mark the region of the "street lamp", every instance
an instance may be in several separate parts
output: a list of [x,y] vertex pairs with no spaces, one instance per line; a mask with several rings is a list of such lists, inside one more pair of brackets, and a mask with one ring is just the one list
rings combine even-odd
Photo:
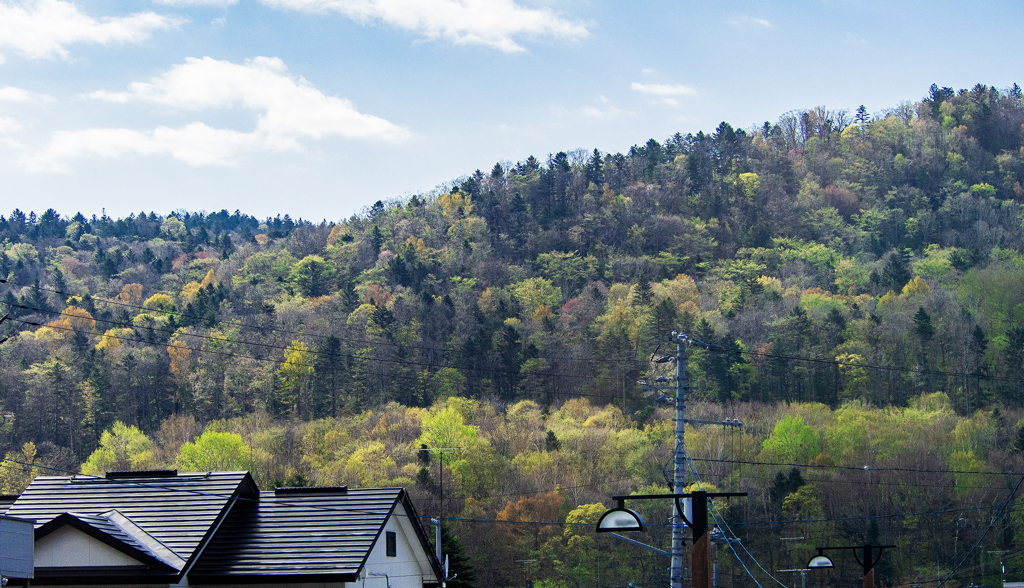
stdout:
[[819,549],[818,555],[814,556],[806,565],[807,568],[834,568],[834,562],[822,553],[822,550]]
[[[710,536],[708,522],[707,499],[715,497],[724,497],[747,496],[747,493],[711,493],[703,491],[688,493],[614,496],[613,500],[617,501],[617,507],[605,512],[597,523],[596,532],[605,533],[620,531],[642,531],[644,527],[643,518],[637,513],[624,507],[624,503],[627,499],[634,500],[672,499],[675,503],[678,516],[684,520],[692,529],[693,540],[692,557],[692,587],[697,588],[711,588]],[[692,513],[690,517],[685,516],[679,502],[681,498],[692,498]]]
[[602,515],[597,524],[596,532],[601,533],[632,531],[644,531],[645,527],[644,519],[637,512],[624,508],[624,500],[618,500],[618,504],[617,508],[609,510]]
[[[827,550],[852,550],[858,562],[862,565],[863,573],[863,588],[874,588],[874,566],[879,560],[885,549],[895,549],[896,545],[886,545],[878,546],[867,544],[860,546],[834,547],[817,547],[818,554],[808,562],[807,567],[820,569],[825,568],[834,568],[834,562],[822,553]],[[876,548],[879,555],[874,555]]]

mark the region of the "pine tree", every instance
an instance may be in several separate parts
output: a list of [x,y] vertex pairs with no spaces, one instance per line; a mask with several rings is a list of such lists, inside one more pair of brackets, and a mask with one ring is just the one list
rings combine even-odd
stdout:
[[907,261],[902,253],[898,251],[893,251],[889,256],[880,278],[881,283],[885,288],[893,290],[898,293],[913,277],[908,267]]
[[477,581],[473,567],[469,559],[466,555],[457,536],[453,533],[447,525],[442,524],[442,558],[447,557],[449,565],[449,579],[445,584],[451,588],[476,588]]
[[645,271],[641,275],[635,287],[634,295],[635,305],[648,306],[653,301],[654,293],[647,275]]
[[871,118],[865,106],[861,104],[857,109],[855,115],[855,122],[860,125],[864,126],[863,125],[869,122]]

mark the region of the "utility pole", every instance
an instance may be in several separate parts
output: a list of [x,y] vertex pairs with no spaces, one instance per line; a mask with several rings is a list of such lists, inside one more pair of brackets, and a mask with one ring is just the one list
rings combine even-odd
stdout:
[[[644,527],[642,519],[638,514],[625,508],[624,504],[626,500],[655,500],[672,499],[676,507],[676,516],[683,516],[683,510],[679,499],[691,499],[689,513],[686,521],[692,529],[693,539],[691,574],[692,588],[711,588],[711,578],[710,542],[711,531],[708,524],[708,499],[716,497],[733,497],[748,496],[745,492],[710,493],[705,491],[696,491],[691,493],[616,496],[612,498],[618,503],[618,507],[605,513],[598,522],[596,532],[605,533],[619,530],[642,531]],[[682,584],[681,566],[678,584]],[[677,580],[673,575],[672,580]]]
[[[676,400],[674,473],[673,494],[684,494],[686,483],[685,420],[686,365],[687,357],[686,344],[687,340],[686,335],[681,335],[676,331],[672,331],[672,338],[677,345],[676,366]],[[683,588],[683,561],[684,525],[681,514],[677,508],[673,515],[672,526],[672,543],[671,582],[672,588]],[[693,565],[693,574],[696,582],[697,566]],[[699,539],[694,534],[694,550]]]
[[[675,405],[675,434],[674,473],[672,487],[674,495],[680,495],[684,493],[687,481],[687,457],[685,443],[685,426],[687,422],[698,424],[707,424],[734,427],[742,427],[743,423],[737,419],[727,419],[723,421],[689,420],[685,419],[685,407],[687,384],[687,347],[692,344],[707,349],[720,349],[719,346],[694,339],[677,331],[672,331],[670,340],[677,345],[676,356],[666,355],[656,359],[652,354],[651,362],[659,364],[675,361],[676,365],[675,386],[676,390]],[[684,578],[683,553],[684,533],[686,524],[692,526],[691,521],[685,521],[678,504],[672,518],[672,535],[670,581],[671,588],[683,588]],[[707,533],[699,534],[695,533],[693,538],[694,544],[692,551],[692,586],[706,586],[698,583],[698,575],[703,579],[710,573],[710,563],[708,559],[710,550],[710,539]],[[652,390],[668,389],[668,385],[650,385],[644,380],[640,380],[641,389]],[[663,395],[655,400],[660,403],[665,403],[671,400]],[[666,383],[670,378],[658,377],[656,381]],[[696,513],[696,498],[693,499]],[[706,512],[706,504],[701,508]],[[702,565],[697,565],[698,559]]]
[[[430,520],[431,524],[436,524],[435,535],[435,544],[436,555],[439,565],[444,566],[444,561],[442,558],[442,545],[441,524],[443,520],[443,500],[444,498],[443,485],[444,480],[443,463],[444,456],[465,450],[465,447],[428,448],[425,445],[415,451],[428,456],[433,455],[438,455],[440,487],[440,498],[439,503],[438,516]],[[442,578],[442,585],[444,582],[448,578]]]

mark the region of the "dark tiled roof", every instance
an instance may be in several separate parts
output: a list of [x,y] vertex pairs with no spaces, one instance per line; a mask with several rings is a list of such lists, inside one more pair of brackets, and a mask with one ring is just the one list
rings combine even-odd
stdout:
[[154,471],[151,478],[140,471],[139,477],[110,479],[86,476],[62,477],[37,477],[8,510],[7,515],[36,520],[37,529],[63,513],[74,512],[83,515],[97,515],[115,509],[182,559],[189,560],[233,502],[232,496],[256,498],[258,491],[248,472],[226,472],[168,475]]
[[0,494],[0,515],[5,514],[9,506],[13,504],[18,497],[18,495],[12,495]]
[[[240,502],[225,521],[189,575],[192,582],[231,582],[254,576],[273,576],[279,581],[354,581],[385,523],[397,504],[403,502],[410,515],[414,513],[403,489],[315,489],[290,489],[281,493],[262,492],[258,502]],[[419,530],[419,522],[414,520],[414,527]]]

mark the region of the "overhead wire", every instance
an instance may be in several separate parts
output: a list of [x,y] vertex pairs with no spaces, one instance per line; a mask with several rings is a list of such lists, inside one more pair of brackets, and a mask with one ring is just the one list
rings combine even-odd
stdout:
[[1024,475],[1019,472],[999,472],[976,470],[948,470],[907,468],[899,467],[849,466],[825,464],[810,464],[783,462],[768,462],[704,458],[689,458],[694,461],[705,462],[790,467],[813,469],[834,469],[860,471],[881,472],[931,473],[938,474],[975,474],[1015,476]]
[[[335,334],[325,335],[281,328],[247,324],[241,321],[219,320],[220,324],[233,325],[252,330],[263,332],[276,332],[313,338],[325,339],[333,335],[338,340],[360,345],[373,344],[380,342],[367,339],[359,339]],[[178,316],[201,320],[204,316],[186,313],[182,311],[148,307],[114,299],[89,295],[93,301],[140,310],[150,313],[159,313],[171,316]],[[627,363],[637,361],[633,359],[607,358],[580,358],[568,356],[546,356],[547,359],[577,362],[610,363],[618,362]],[[27,288],[34,288],[36,284],[28,284],[7,279],[0,278],[0,284],[9,284]],[[80,295],[40,286],[40,290],[67,297]],[[405,347],[430,351],[439,351],[438,347],[433,346],[406,344]]]
[[715,351],[742,355],[753,356],[790,361],[795,361],[840,366],[858,367],[882,371],[897,372],[924,375],[938,375],[948,377],[966,377],[987,380],[997,380],[1015,382],[1024,382],[1024,378],[1020,377],[1000,376],[977,373],[902,367],[881,365],[802,356],[791,356],[766,352],[743,350],[730,350],[717,345],[708,349]]
[[[725,528],[739,544],[750,558],[754,561],[763,572],[777,584],[783,588],[788,588],[785,584],[781,583],[778,579],[771,575],[758,560],[750,550],[746,548],[742,541],[739,541],[739,536],[732,531],[721,512],[712,504],[714,511],[709,511],[716,524],[721,528],[724,524]],[[726,543],[732,551],[739,563],[759,588],[763,588],[760,583],[746,566],[742,559],[736,551],[736,548],[732,546],[732,542],[726,534]],[[703,491],[703,483],[700,479],[700,475],[697,473],[697,469],[690,460],[689,454],[684,451],[683,456],[686,460],[687,466],[693,475],[693,479],[697,482],[697,488]],[[715,516],[715,512],[718,512],[719,516]],[[718,520],[721,516],[721,522]]]
[[996,521],[1000,519],[1021,485],[1024,481],[1024,475],[1021,478],[1010,492],[1007,498],[1000,507],[999,511],[992,519],[984,532],[960,563],[955,566],[950,572],[935,588],[939,588],[946,583],[969,558],[972,553],[979,547],[993,527]]
[[[132,338],[114,334],[106,333],[101,336],[152,347],[175,348],[203,354],[213,354],[222,356],[249,359],[266,363],[295,365],[300,367],[315,368],[316,364],[284,359],[276,359],[264,358],[232,352],[222,351],[205,347],[194,349],[186,345],[176,344],[169,341],[165,343],[153,342],[138,338]],[[44,325],[37,322],[14,318],[7,318],[9,320],[31,326],[44,327],[87,335],[93,335],[89,331],[53,324]],[[401,365],[417,365],[442,368],[449,366],[380,359],[370,359],[369,363],[395,363]],[[553,390],[548,393],[563,396],[601,398],[607,398],[603,395],[590,394],[575,392],[562,392]],[[424,384],[419,378],[397,374],[383,374],[390,380],[403,380],[420,385]],[[343,372],[355,373],[372,376],[380,375],[364,368],[345,367]],[[468,368],[472,370],[494,373],[484,368]],[[354,356],[345,356],[357,359],[364,359]],[[564,376],[582,378],[585,376]],[[197,336],[189,334],[187,336]]]
[[[177,488],[118,477],[117,483],[165,491],[239,501],[258,502],[258,499],[251,498],[224,493],[219,493],[183,488]],[[547,526],[592,526],[592,523],[580,523],[560,521],[532,521],[447,517],[439,517],[446,521]],[[14,459],[3,457],[0,462],[9,462],[28,468],[37,468],[71,475],[73,477],[100,480],[108,480],[103,476],[84,474],[31,462],[25,462]],[[369,509],[358,509],[327,507],[278,501],[274,504],[290,507],[298,507],[324,511],[341,511],[388,516],[388,512]],[[392,516],[404,516],[408,518],[423,519],[440,518],[435,516],[420,515],[416,516],[407,514],[391,513]]]
[[[283,351],[294,349],[291,345],[285,346],[191,333],[185,333],[185,337],[190,337],[217,342],[241,345],[248,345]],[[444,368],[452,368],[449,364],[438,364],[387,358],[374,358],[373,362]],[[25,305],[8,303],[0,300],[0,304],[4,304],[10,307],[32,310],[40,313],[74,318],[63,311],[56,311],[30,307]],[[354,354],[336,353],[313,349],[309,349],[305,352],[308,354],[355,360],[364,359]],[[458,370],[520,375],[522,372],[514,372],[507,370],[467,367],[457,367]],[[92,320],[112,325],[118,325],[124,328],[145,328],[131,323],[93,317]],[[592,380],[590,376],[583,375],[552,373],[555,378],[571,378]],[[62,328],[54,325],[44,325],[31,321],[26,321],[12,318],[11,320],[25,324],[55,328]],[[153,332],[174,336],[177,332],[153,328]],[[314,364],[304,364],[292,362],[285,360],[273,360],[283,363],[293,363],[312,368]],[[139,343],[157,345],[164,345],[141,340],[133,340]],[[80,330],[73,331],[88,334],[92,333]],[[64,330],[72,330],[65,327]],[[104,334],[113,337],[117,336]]]

